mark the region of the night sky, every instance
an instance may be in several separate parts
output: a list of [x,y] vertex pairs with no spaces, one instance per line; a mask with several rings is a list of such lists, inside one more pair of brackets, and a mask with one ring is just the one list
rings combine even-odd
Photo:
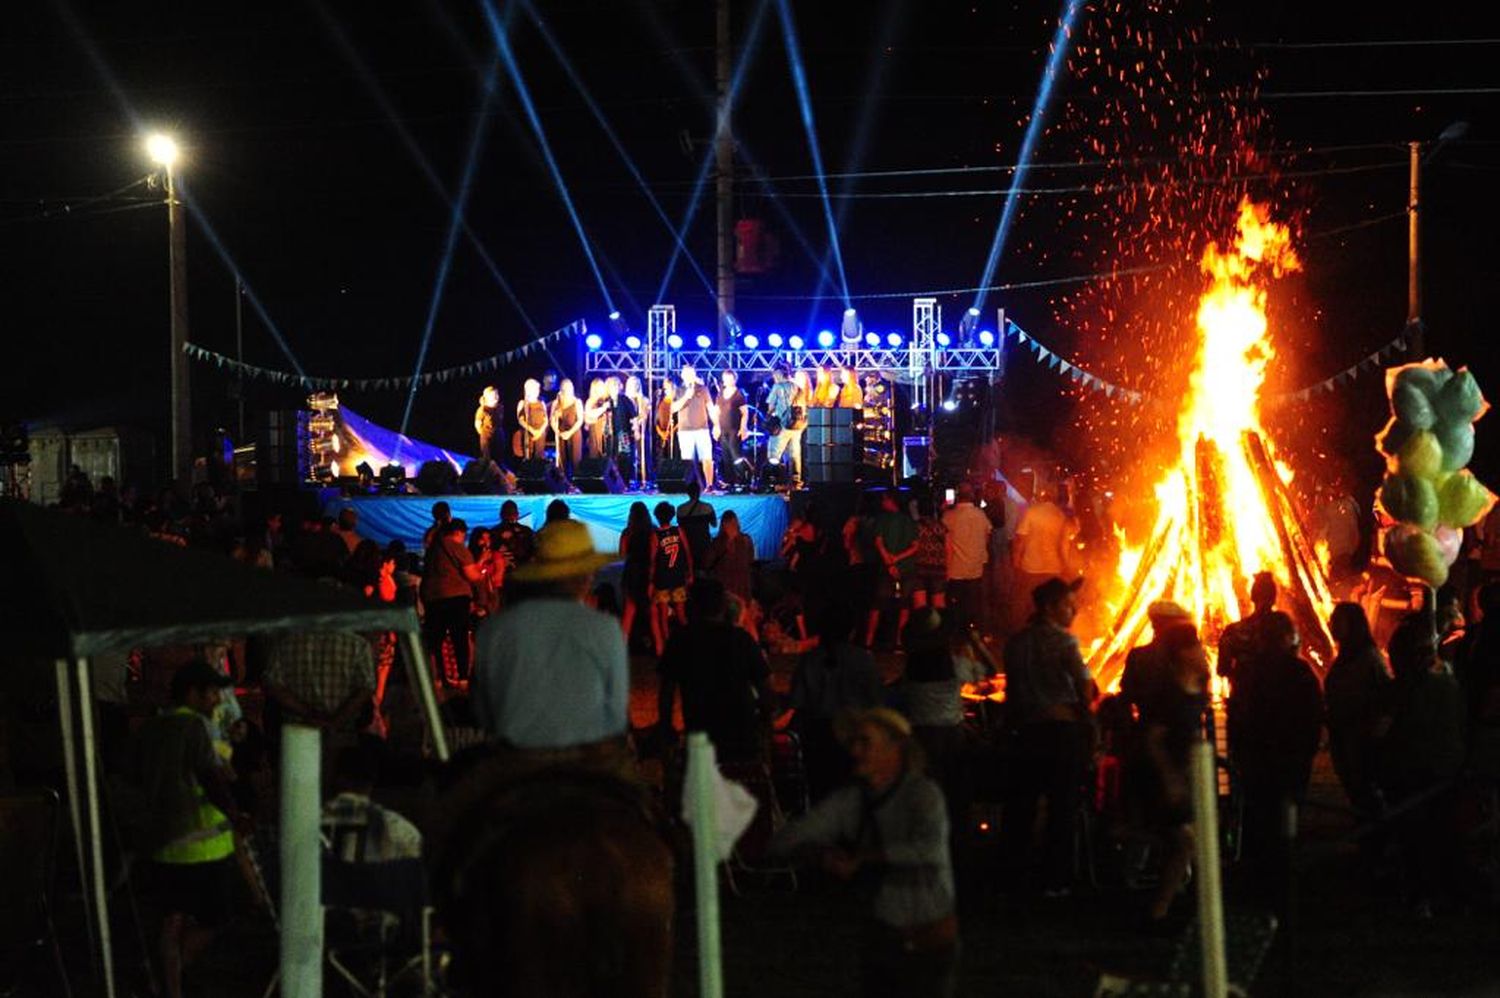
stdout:
[[[54,0],[11,19],[0,49],[0,247],[7,357],[0,386],[0,419],[165,422],[168,317],[166,212],[136,180],[148,172],[138,128],[169,128],[184,146],[183,178],[198,209],[189,235],[191,340],[224,353],[234,352],[233,274],[205,234],[205,219],[307,372],[374,378],[412,373],[447,233],[450,195],[456,192],[496,47],[476,3],[66,3]],[[1470,122],[1466,140],[1444,148],[1428,167],[1424,205],[1428,350],[1474,367],[1493,395],[1500,394],[1490,322],[1500,298],[1500,201],[1492,192],[1500,165],[1499,93],[1385,96],[1274,96],[1322,91],[1497,89],[1496,53],[1459,6],[1184,2],[1090,6],[1094,39],[1120,42],[1105,59],[1141,86],[1129,49],[1133,23],[1152,25],[1152,45],[1183,45],[1217,99],[1213,129],[1244,113],[1257,120],[1239,140],[1268,153],[1287,178],[1254,187],[1300,228],[1306,270],[1272,299],[1286,365],[1271,378],[1283,390],[1319,381],[1393,338],[1406,316],[1405,141],[1432,140],[1453,120]],[[1014,161],[1057,15],[1058,4],[804,0],[794,5],[826,172],[1008,166]],[[459,238],[426,361],[429,370],[488,356],[581,317],[602,330],[607,309],[512,86],[502,72],[484,126],[466,220],[521,303],[517,309],[470,241]],[[705,1],[536,0],[542,15],[671,218],[680,218],[712,128],[713,5]],[[809,302],[828,240],[774,2],[769,5],[735,113],[739,217],[763,219],[782,244],[779,268],[740,283],[739,319],[748,330],[798,332],[836,325],[842,301]],[[672,240],[521,5],[509,11],[512,45],[614,300],[638,330],[661,281]],[[978,283],[1002,199],[987,195],[852,198],[840,235],[852,295],[968,288]],[[1102,376],[1149,389],[1153,373],[1134,353],[1179,354],[1188,317],[1139,321],[1149,306],[1077,285],[990,294],[1022,327]],[[1146,103],[1164,119],[1132,150],[1132,125],[1110,119],[1109,74],[1063,78],[1038,160],[1087,164],[1033,173],[1035,187],[1110,185],[1122,156],[1174,155],[1171,85],[1153,79]],[[1112,199],[1089,191],[1028,197],[996,278],[1007,283],[1074,277],[1109,265]],[[1082,461],[1099,407],[1075,404],[1063,381],[1022,356],[1013,359],[1006,407],[1012,424]],[[1311,452],[1348,454],[1379,427],[1384,398],[1369,375],[1286,420]],[[478,380],[422,391],[416,398],[412,435],[464,447]],[[832,192],[923,194],[1005,187],[1006,173],[829,179]],[[667,294],[688,334],[712,323],[712,302],[693,267],[680,263]],[[194,367],[198,430],[231,423],[224,376]],[[246,360],[275,370],[291,367],[260,317],[246,307]],[[909,297],[857,300],[868,328],[908,329]],[[685,237],[703,271],[713,278],[712,191]],[[381,422],[399,423],[404,393],[349,395],[346,402]],[[1495,469],[1500,430],[1482,423],[1476,470]],[[301,393],[252,385],[254,408],[295,405]],[[760,0],[733,0],[735,42],[742,43]],[[1228,217],[1200,219],[1194,233],[1227,233]],[[499,377],[508,407],[526,367]],[[942,298],[951,325],[973,295]],[[1194,259],[1202,245],[1162,247]],[[1363,40],[1408,45],[1328,47]]]

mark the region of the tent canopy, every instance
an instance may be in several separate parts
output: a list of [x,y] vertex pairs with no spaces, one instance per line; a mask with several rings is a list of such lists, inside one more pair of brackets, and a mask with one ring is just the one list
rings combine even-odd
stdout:
[[314,630],[414,630],[418,624],[411,608],[374,605],[356,595],[327,584],[273,574],[211,552],[178,547],[131,530],[13,500],[0,500],[0,549],[7,553],[0,575],[0,604],[14,622],[6,641],[12,653],[52,659],[86,657],[109,651],[214,640],[233,635]]

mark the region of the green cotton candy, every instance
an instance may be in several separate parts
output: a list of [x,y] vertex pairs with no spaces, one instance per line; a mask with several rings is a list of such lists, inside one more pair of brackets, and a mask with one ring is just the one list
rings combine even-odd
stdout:
[[1397,525],[1386,532],[1383,543],[1383,549],[1394,570],[1409,578],[1420,580],[1436,589],[1445,584],[1448,577],[1448,567],[1444,562],[1441,547],[1431,534],[1409,525]]
[[1417,526],[1424,530],[1431,530],[1439,522],[1439,499],[1437,491],[1429,480],[1406,474],[1387,475],[1378,496],[1381,509],[1392,519]]
[[1455,472],[1465,467],[1472,458],[1475,444],[1475,431],[1472,423],[1465,422],[1459,423],[1442,422],[1435,428],[1436,438],[1440,445],[1441,471]]
[[1415,430],[1431,430],[1437,418],[1434,406],[1427,393],[1410,381],[1403,383],[1398,380],[1391,398],[1391,407],[1398,421]]
[[1376,443],[1379,450],[1388,457],[1395,458],[1409,439],[1414,431],[1409,425],[1403,423],[1397,418],[1393,416],[1377,436]]
[[1464,470],[1450,476],[1443,484],[1438,492],[1438,519],[1442,524],[1456,528],[1463,528],[1475,525],[1488,513],[1496,498],[1470,471]]
[[1450,374],[1446,367],[1438,368],[1429,367],[1422,364],[1411,364],[1398,369],[1391,394],[1393,399],[1398,389],[1409,387],[1419,391],[1430,398],[1434,398]]
[[[1439,442],[1439,438],[1430,432],[1420,431],[1413,434],[1400,449],[1397,455],[1398,471],[1403,474],[1430,480],[1443,470],[1445,450]],[[1470,452],[1472,453],[1472,430]]]
[[1475,378],[1466,368],[1454,374],[1436,395],[1435,406],[1437,415],[1444,423],[1463,424],[1472,423],[1485,410],[1485,400]]

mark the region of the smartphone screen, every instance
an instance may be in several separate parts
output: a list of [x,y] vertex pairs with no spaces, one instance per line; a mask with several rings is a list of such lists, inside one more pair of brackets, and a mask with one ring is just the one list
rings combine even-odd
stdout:
[[945,490],[945,503],[950,506],[954,504],[956,500],[956,494],[954,489],[950,488]]

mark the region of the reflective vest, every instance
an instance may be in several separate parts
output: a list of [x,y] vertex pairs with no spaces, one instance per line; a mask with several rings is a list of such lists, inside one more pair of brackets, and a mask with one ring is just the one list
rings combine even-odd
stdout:
[[[158,863],[191,864],[211,862],[226,858],[235,852],[234,836],[227,816],[218,808],[207,800],[202,786],[195,781],[194,792],[199,801],[195,821],[196,829],[159,849],[153,857]],[[179,707],[172,713],[199,716],[188,707]]]

